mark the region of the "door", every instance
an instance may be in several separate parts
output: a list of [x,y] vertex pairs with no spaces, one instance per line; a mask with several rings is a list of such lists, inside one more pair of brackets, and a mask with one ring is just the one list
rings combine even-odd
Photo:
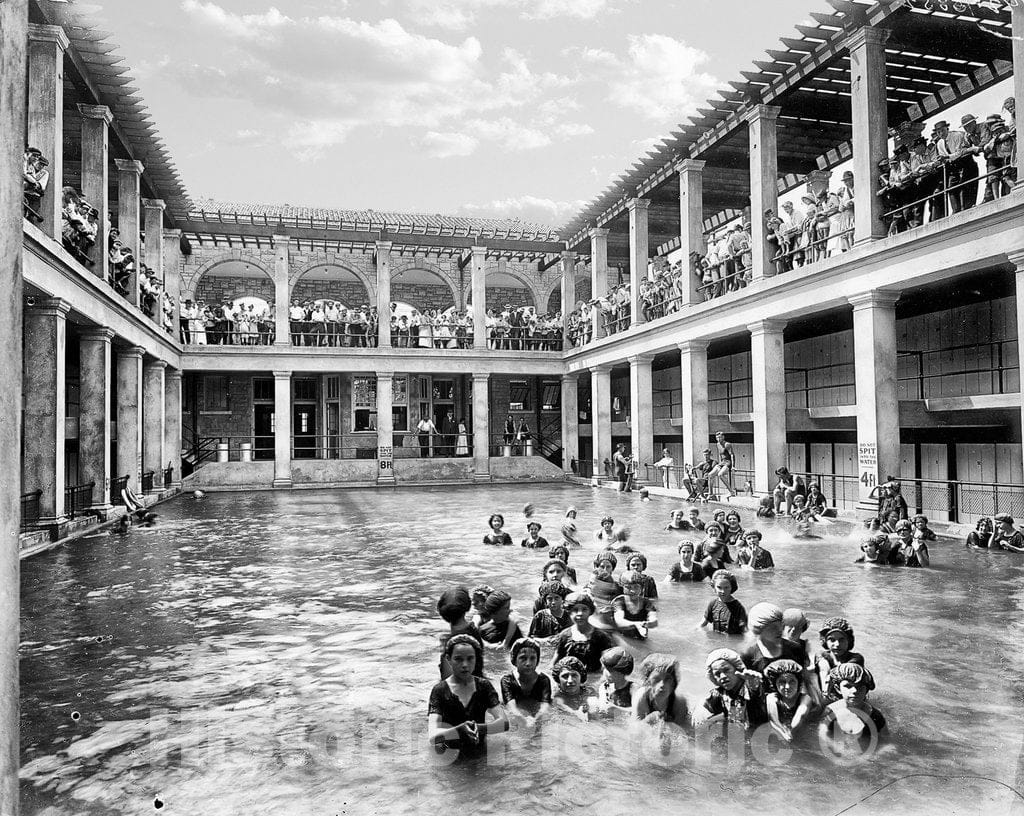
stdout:
[[275,428],[274,405],[270,404],[254,404],[254,447],[253,456],[255,460],[265,461],[274,459],[275,451]]
[[293,421],[292,428],[294,441],[293,446],[293,459],[312,459],[317,457],[316,416],[316,404],[295,404],[293,408]]

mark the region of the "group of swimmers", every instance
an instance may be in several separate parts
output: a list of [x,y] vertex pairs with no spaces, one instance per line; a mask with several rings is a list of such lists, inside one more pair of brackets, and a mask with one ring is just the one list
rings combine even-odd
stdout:
[[[440,679],[430,694],[428,736],[438,752],[458,751],[460,760],[485,754],[487,735],[508,730],[510,717],[530,727],[545,719],[553,709],[586,721],[621,711],[633,720],[658,727],[664,746],[672,727],[690,733],[696,728],[742,729],[746,736],[765,725],[787,743],[817,722],[818,737],[838,753],[865,750],[885,727],[885,719],[866,698],[876,685],[860,654],[854,652],[854,628],[842,617],[828,618],[819,630],[820,650],[816,656],[802,637],[810,624],[802,610],[761,602],[748,611],[735,596],[739,584],[729,565],[761,571],[775,567],[771,554],[761,547],[761,532],[741,529],[739,513],[721,511],[705,524],[697,510],[672,512],[667,530],[703,533],[703,541],[684,540],[667,577],[670,582],[701,582],[707,576],[714,593],[697,625],[725,635],[754,634],[755,642],[741,651],[727,647],[711,650],[704,663],[711,687],[699,706],[691,706],[679,688],[679,664],[675,656],[654,651],[637,664],[629,646],[658,626],[656,580],[647,573],[648,559],[629,544],[629,531],[605,516],[593,539],[603,547],[594,559],[592,576],[580,586],[569,563],[570,547],[580,547],[575,508],[570,508],[562,528],[562,541],[548,549],[527,633],[512,616],[510,593],[487,586],[450,588],[441,595],[436,609],[450,629],[441,637]],[[512,666],[495,687],[484,675],[485,648],[507,652]],[[512,545],[501,514],[493,514],[485,544]],[[525,549],[542,549],[547,544],[528,504]],[[545,645],[550,648],[550,676],[541,670]]]

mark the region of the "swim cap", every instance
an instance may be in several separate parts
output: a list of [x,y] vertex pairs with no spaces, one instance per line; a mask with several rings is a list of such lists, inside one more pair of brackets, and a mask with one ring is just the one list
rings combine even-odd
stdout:
[[538,531],[543,528],[542,527],[541,523],[531,520],[527,525],[528,530],[536,527]]
[[570,514],[578,514],[577,508],[574,506],[569,506],[567,509],[566,513],[566,517],[568,518]]
[[782,610],[773,604],[765,602],[760,602],[752,607],[747,615],[751,630],[755,635],[759,634],[766,626],[774,622],[782,622],[783,616]]
[[725,579],[729,581],[732,593],[735,593],[738,589],[738,583],[733,573],[725,569],[719,569],[714,572],[711,577],[712,586],[718,579]]
[[745,539],[749,537],[756,537],[758,541],[762,541],[763,537],[762,533],[757,530],[753,529],[751,530],[744,531],[743,538]]
[[485,599],[494,591],[491,586],[485,584],[477,586],[472,589],[472,595],[474,600],[481,596]]
[[796,677],[799,682],[803,669],[797,662],[789,659],[781,659],[771,662],[764,670],[764,675],[768,684],[774,688],[777,678],[783,674],[790,674]]
[[486,614],[491,615],[506,604],[511,602],[511,596],[507,592],[500,590],[496,590],[489,595],[483,606],[483,610]]
[[551,558],[543,567],[541,573],[541,578],[547,579],[546,574],[550,567],[557,564],[562,570],[564,574],[566,570],[566,562],[557,558]]
[[618,562],[616,556],[611,551],[602,551],[594,558],[593,565],[596,569],[602,561],[611,563],[613,570],[617,567]]
[[998,522],[996,523],[1005,522],[1011,524],[1015,524],[1014,519],[1011,515],[1003,513],[993,515],[993,521]]
[[451,637],[445,645],[444,652],[445,658],[450,658],[455,648],[460,645],[468,645],[472,647],[476,655],[478,666],[482,658],[482,643],[476,638],[467,634],[458,634]]
[[644,582],[642,572],[635,570],[630,570],[623,574],[620,579],[620,583],[623,588],[631,586],[643,586]]
[[533,639],[529,638],[521,638],[512,644],[510,651],[511,662],[514,664],[520,652],[525,648],[532,649],[535,653],[539,662],[541,658],[541,648],[540,643]]
[[631,654],[621,647],[614,647],[604,651],[601,655],[600,659],[603,666],[609,670],[616,671],[628,675],[633,671],[634,665],[634,659]]
[[549,559],[558,559],[567,564],[569,555],[569,549],[563,545],[557,544],[550,547],[548,553]]
[[592,614],[596,609],[594,601],[586,592],[571,592],[565,599],[565,603],[566,607],[570,608],[576,605],[586,605]]
[[563,670],[568,670],[573,671],[579,674],[581,683],[585,682],[587,677],[587,670],[582,661],[575,657],[571,656],[567,656],[562,658],[554,664],[553,671],[556,680]]
[[437,603],[437,611],[440,617],[448,622],[456,621],[463,617],[471,608],[471,601],[469,593],[463,586],[447,590],[443,593]]
[[824,647],[826,638],[829,634],[838,633],[844,635],[848,641],[848,649],[852,649],[854,645],[854,631],[851,625],[845,618],[838,617],[834,617],[826,620],[819,632],[822,647]]
[[610,516],[606,516],[602,518],[600,522],[602,526],[607,522],[614,524],[614,519]]
[[841,696],[839,692],[839,685],[841,681],[846,681],[857,686],[864,685],[869,692],[875,689],[875,683],[870,672],[860,665],[852,663],[844,663],[831,669],[828,678],[828,695],[836,697]]
[[641,552],[633,551],[625,559],[627,568],[632,560],[639,559],[641,563],[640,572],[647,570],[647,558]]
[[798,628],[803,632],[808,627],[809,621],[801,608],[788,608],[783,611],[783,625],[791,627]]
[[538,588],[538,595],[543,601],[549,596],[554,594],[564,599],[570,592],[570,588],[560,582],[554,581],[543,581]]
[[738,672],[743,671],[745,667],[741,657],[736,651],[726,648],[711,651],[706,658],[706,667],[709,678],[711,677],[711,671],[713,664],[719,660],[724,660],[731,664]]

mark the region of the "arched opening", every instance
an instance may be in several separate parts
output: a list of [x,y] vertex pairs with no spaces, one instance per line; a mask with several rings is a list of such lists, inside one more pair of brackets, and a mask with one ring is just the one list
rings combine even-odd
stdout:
[[217,263],[205,271],[196,283],[194,294],[194,299],[197,304],[218,305],[226,302],[230,304],[241,298],[252,297],[270,304],[274,299],[274,283],[270,275],[254,262],[241,258],[227,260]]
[[327,263],[314,266],[302,272],[293,285],[291,298],[296,299],[301,303],[323,301],[339,301],[347,308],[369,308],[372,304],[372,294],[362,279],[353,271],[340,265]]
[[488,272],[486,279],[486,308],[498,312],[507,308],[532,307],[536,305],[531,291],[525,283],[515,276],[502,272]]
[[456,305],[450,285],[438,274],[426,269],[414,268],[399,271],[392,276],[391,287],[391,297],[393,302],[402,302],[424,313],[434,310],[441,312],[450,309]]

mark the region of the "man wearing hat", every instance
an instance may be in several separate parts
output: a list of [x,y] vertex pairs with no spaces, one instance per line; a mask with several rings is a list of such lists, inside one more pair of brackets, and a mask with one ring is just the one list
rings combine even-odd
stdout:
[[919,202],[914,208],[914,213],[917,217],[912,216],[911,225],[915,226],[925,223],[925,204],[928,204],[928,221],[932,222],[945,216],[944,195],[941,165],[935,144],[928,141],[922,135],[913,141],[910,160],[914,183],[913,201]]
[[986,184],[983,202],[987,202],[999,197],[1003,194],[1003,180],[1001,171],[1006,163],[999,155],[997,146],[999,137],[1006,133],[1006,126],[1001,114],[993,113],[986,118],[982,134],[981,150],[985,158],[986,170]]
[[951,210],[955,213],[973,207],[977,201],[978,177],[978,168],[974,157],[977,152],[966,130],[971,123],[977,129],[977,123],[974,115],[966,114],[961,120],[964,131],[950,130],[946,122],[936,123],[935,130],[942,133],[938,143],[939,153],[948,157],[948,174],[949,186],[953,189],[949,196]]
[[793,251],[800,232],[800,222],[795,213],[794,206],[791,201],[785,201],[781,206],[779,214],[780,226],[778,231],[780,242],[780,250],[782,254],[780,259],[779,268],[780,272],[788,271],[793,268]]

